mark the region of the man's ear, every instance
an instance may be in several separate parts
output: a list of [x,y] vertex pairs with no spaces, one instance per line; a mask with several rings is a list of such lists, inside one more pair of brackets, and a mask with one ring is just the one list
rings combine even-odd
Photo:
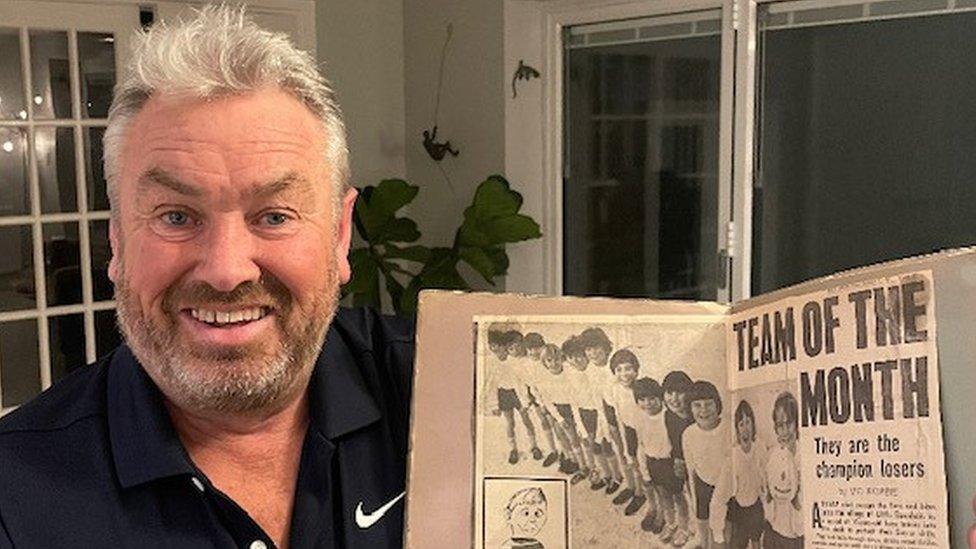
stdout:
[[118,221],[116,221],[113,215],[109,220],[109,237],[111,248],[111,258],[108,267],[108,276],[113,283],[118,283],[119,272],[120,242]]
[[350,280],[351,276],[351,268],[348,257],[351,244],[353,223],[353,213],[358,192],[355,188],[350,188],[343,197],[339,216],[336,235],[337,236],[335,253],[340,284],[344,284]]

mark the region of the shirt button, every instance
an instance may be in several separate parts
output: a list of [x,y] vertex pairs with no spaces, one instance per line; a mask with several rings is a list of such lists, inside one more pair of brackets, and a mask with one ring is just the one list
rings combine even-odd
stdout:
[[193,484],[201,493],[205,491],[205,488],[202,482],[196,477],[191,477],[191,481]]
[[264,541],[260,540],[253,540],[249,546],[249,549],[267,549],[267,545]]

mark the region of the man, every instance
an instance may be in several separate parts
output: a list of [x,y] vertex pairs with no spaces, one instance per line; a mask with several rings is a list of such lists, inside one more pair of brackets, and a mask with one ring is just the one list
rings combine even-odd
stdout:
[[344,126],[332,92],[309,56],[296,50],[284,37],[261,30],[232,8],[209,6],[188,23],[151,29],[139,39],[129,75],[117,88],[105,138],[106,166],[112,210],[110,275],[115,284],[119,324],[127,343],[96,365],[81,370],[0,422],[0,547],[399,547],[401,542],[413,329],[365,311],[336,313],[338,286],[351,277],[348,259],[355,191],[349,188]]

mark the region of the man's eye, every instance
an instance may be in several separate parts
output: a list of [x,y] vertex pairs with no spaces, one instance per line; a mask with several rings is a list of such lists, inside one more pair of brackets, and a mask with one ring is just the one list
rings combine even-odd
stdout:
[[162,217],[163,221],[171,226],[178,227],[187,226],[190,222],[190,218],[187,213],[180,211],[170,211],[163,214]]
[[270,212],[262,215],[262,219],[263,223],[269,226],[279,226],[285,224],[289,219],[287,215],[279,212]]

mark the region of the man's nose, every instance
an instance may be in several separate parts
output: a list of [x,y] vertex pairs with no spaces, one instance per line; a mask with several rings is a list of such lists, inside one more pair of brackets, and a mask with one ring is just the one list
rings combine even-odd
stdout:
[[257,247],[256,236],[250,231],[246,220],[235,216],[216,217],[208,228],[194,278],[198,281],[205,282],[217,291],[228,292],[245,282],[257,282],[262,274],[256,261]]

